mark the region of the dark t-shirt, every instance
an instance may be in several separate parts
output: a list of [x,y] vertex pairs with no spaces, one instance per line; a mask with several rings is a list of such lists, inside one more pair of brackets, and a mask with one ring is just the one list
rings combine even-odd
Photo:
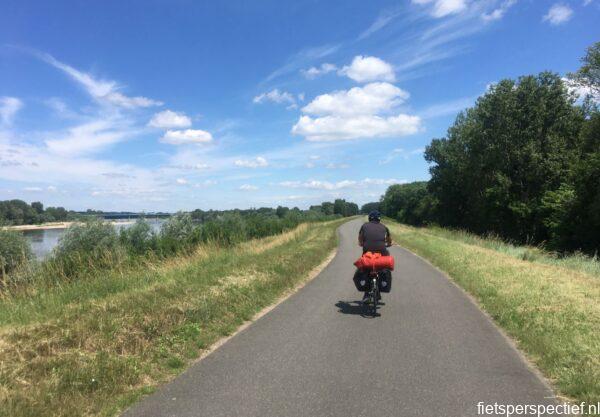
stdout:
[[358,235],[362,235],[363,247],[363,251],[383,252],[387,252],[386,245],[386,239],[389,234],[389,229],[384,225],[375,221],[363,224]]

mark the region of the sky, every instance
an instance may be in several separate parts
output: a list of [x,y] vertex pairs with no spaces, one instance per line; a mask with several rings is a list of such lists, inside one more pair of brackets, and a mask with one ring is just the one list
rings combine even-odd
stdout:
[[179,210],[293,206],[303,208],[340,197],[361,204],[377,200],[390,184],[429,179],[429,167],[422,154],[432,138],[443,138],[459,112],[469,107],[498,80],[550,70],[562,76],[577,69],[587,47],[600,40],[600,0],[410,0],[398,1],[328,0],[195,1],[182,0],[106,1],[101,2],[4,0],[0,4],[0,200],[17,199],[76,210],[88,209],[174,212]]

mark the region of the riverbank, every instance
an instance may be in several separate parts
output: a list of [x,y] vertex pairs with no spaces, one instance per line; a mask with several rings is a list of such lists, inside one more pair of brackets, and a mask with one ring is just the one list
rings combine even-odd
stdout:
[[230,334],[264,308],[311,277],[311,271],[326,259],[337,244],[336,228],[348,218],[318,223],[305,223],[288,232],[223,248],[213,244],[200,245],[191,255],[174,257],[158,262],[149,262],[134,268],[118,268],[90,277],[62,283],[60,287],[49,288],[22,296],[0,299],[0,416],[20,417],[41,415],[64,416],[80,415],[95,416],[115,415],[142,395],[177,375],[221,338]]
[[494,239],[486,239],[463,232],[437,228],[415,228],[386,220],[386,225],[390,228],[394,241],[424,258],[449,275],[452,280],[474,297],[481,308],[485,311],[515,340],[517,345],[554,385],[560,393],[569,399],[594,403],[600,399],[600,275],[597,259],[576,255],[560,258],[534,247],[516,246]]
[[[8,230],[21,231],[44,230],[61,229],[65,229],[74,224],[79,222],[70,221],[68,222],[54,222],[44,223],[37,225],[23,225],[9,226],[5,226],[2,228]],[[127,225],[132,224],[136,221],[130,220],[125,220],[121,221],[118,220],[114,221],[108,221],[115,225]]]

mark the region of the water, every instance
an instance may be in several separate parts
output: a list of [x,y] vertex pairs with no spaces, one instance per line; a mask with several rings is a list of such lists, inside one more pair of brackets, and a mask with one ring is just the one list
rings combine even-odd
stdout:
[[[42,259],[46,257],[58,243],[60,238],[64,233],[66,229],[47,229],[43,230],[27,230],[22,232],[30,244],[33,253],[36,259]],[[164,222],[164,219],[148,219],[146,220],[155,231],[158,231]],[[114,224],[117,229],[131,226],[134,222],[114,222]]]

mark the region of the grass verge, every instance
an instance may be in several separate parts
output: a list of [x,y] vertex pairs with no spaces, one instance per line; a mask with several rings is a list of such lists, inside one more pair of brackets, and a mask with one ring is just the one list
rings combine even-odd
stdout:
[[588,273],[581,260],[554,264],[546,256],[540,255],[538,259],[519,258],[516,248],[513,252],[507,251],[505,247],[481,238],[467,238],[465,234],[439,229],[415,228],[387,221],[395,242],[432,262],[435,266],[444,271],[460,286],[475,297],[480,305],[516,342],[519,347],[538,367],[553,384],[560,394],[570,399],[591,403],[600,401],[600,282],[591,265]]
[[226,250],[201,245],[193,256],[177,257],[149,267],[108,272],[102,279],[84,280],[43,292],[0,300],[0,416],[110,416],[116,414],[140,397],[176,375],[220,338],[228,335],[259,311],[307,278],[310,271],[325,259],[337,243],[335,230],[346,219],[323,223],[303,224],[292,231],[268,238],[243,243]]

